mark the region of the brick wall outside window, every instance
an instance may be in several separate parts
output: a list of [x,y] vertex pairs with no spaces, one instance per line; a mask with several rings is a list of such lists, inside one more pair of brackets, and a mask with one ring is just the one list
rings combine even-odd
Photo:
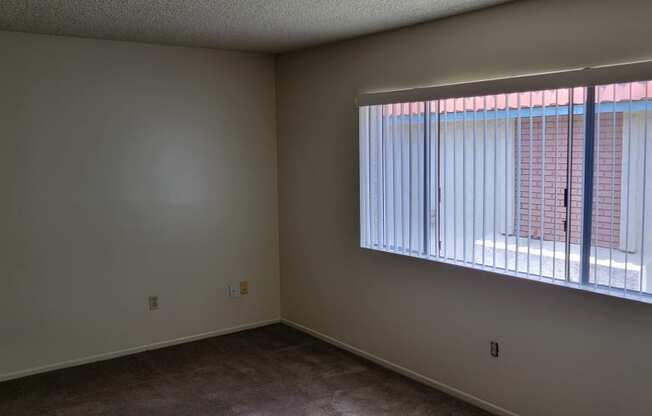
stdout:
[[[545,121],[545,143],[543,143],[543,117],[533,117],[531,123],[529,117],[520,119],[520,145],[517,156],[520,161],[520,208],[514,230],[520,229],[519,236],[539,239],[543,233],[544,240],[565,241],[563,222],[566,218],[566,210],[563,206],[567,175],[568,143],[567,139],[568,123],[568,116],[546,116]],[[623,113],[615,113],[603,113],[596,117],[596,165],[594,173],[593,242],[596,246],[618,248],[620,224],[620,198],[621,188]],[[569,227],[572,243],[580,243],[581,232],[584,119],[584,115],[574,115],[573,120],[573,138],[570,204],[571,204]],[[541,225],[541,212],[543,198],[543,232]],[[519,126],[517,122],[516,128],[518,133]]]

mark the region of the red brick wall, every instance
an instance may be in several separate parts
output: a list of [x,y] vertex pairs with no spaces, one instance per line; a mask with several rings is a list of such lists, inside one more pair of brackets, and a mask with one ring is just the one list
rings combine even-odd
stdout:
[[[520,209],[518,213],[520,236],[539,239],[542,233],[544,240],[564,241],[565,237],[563,223],[566,218],[566,210],[564,206],[564,191],[566,187],[568,150],[567,146],[568,116],[550,116],[545,118],[545,145],[543,141],[543,117],[533,117],[530,125],[530,118],[522,118],[520,124],[520,145],[517,156],[520,161]],[[615,124],[612,114],[600,114],[596,135],[596,169],[594,175],[593,243],[601,247],[618,247],[620,223],[620,210],[622,135],[623,118],[621,113],[616,113]],[[570,213],[569,229],[572,242],[576,243],[580,241],[581,206],[583,159],[584,116],[576,114],[573,118],[573,136]],[[543,232],[541,228],[541,206],[543,198]],[[613,213],[613,228],[611,227]]]

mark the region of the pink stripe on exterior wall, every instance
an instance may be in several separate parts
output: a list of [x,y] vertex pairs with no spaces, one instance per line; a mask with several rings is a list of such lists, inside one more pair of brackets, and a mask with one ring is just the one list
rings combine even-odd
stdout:
[[[568,105],[569,97],[569,89],[538,91],[519,93],[503,94],[479,97],[455,98],[440,100],[440,112],[489,111],[496,109],[503,110],[507,108],[514,109],[526,107],[559,106]],[[601,103],[618,102],[624,102],[632,100],[652,99],[652,81],[621,84],[614,84],[603,86],[598,86],[596,94]],[[423,114],[425,110],[424,102],[416,102],[412,103],[390,104],[384,106],[384,115],[396,115]],[[573,89],[573,104],[584,104],[585,88],[578,87]],[[430,111],[434,113],[438,110],[436,101],[432,101]]]

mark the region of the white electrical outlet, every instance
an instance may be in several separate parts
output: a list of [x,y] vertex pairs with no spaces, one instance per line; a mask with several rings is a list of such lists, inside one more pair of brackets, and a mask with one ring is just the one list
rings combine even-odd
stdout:
[[241,295],[241,293],[239,285],[229,285],[227,289],[227,295],[230,297],[240,297]]

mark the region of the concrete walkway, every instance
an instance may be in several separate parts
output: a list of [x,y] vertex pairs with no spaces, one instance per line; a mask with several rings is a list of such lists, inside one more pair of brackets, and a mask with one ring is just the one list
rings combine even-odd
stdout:
[[[566,278],[566,256],[564,242],[545,241],[509,236],[498,234],[494,243],[493,235],[487,235],[485,241],[481,238],[475,240],[473,246],[466,246],[467,262],[472,263],[473,257],[477,265],[484,265],[491,268],[495,267],[504,270],[506,264],[509,271],[522,273],[537,276],[541,276],[561,281],[566,280],[573,282],[579,282],[580,266],[580,246],[572,243],[570,248],[568,280]],[[641,253],[626,253],[618,249],[598,248],[593,248],[590,259],[591,265],[590,282],[595,284],[596,278],[599,285],[615,288],[623,289],[626,280],[628,290],[644,290],[652,291],[652,287],[647,287],[646,282],[641,280]],[[460,249],[462,242],[458,241],[457,257],[460,261],[464,258]],[[452,250],[447,254],[453,259]]]

